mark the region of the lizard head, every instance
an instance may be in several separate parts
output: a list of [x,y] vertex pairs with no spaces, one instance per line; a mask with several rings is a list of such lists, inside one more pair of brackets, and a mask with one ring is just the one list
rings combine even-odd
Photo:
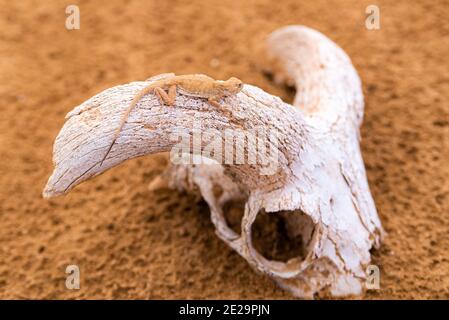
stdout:
[[226,94],[227,95],[232,95],[237,93],[241,91],[243,87],[243,83],[240,79],[233,77],[232,77],[223,82],[223,90]]

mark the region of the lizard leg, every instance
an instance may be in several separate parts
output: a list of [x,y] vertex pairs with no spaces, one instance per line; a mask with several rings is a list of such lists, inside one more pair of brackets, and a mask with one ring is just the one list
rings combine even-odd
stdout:
[[161,88],[155,88],[155,90],[154,91],[159,100],[162,105],[165,105],[168,97],[167,96],[166,92]]
[[176,85],[171,85],[169,88],[168,93],[169,101],[168,105],[173,105],[175,101],[177,93],[177,89]]
[[220,102],[219,104],[216,97],[209,97],[208,99],[208,103],[217,108],[221,108]]
[[159,99],[163,104],[169,105],[173,105],[175,101],[176,95],[176,85],[173,85],[169,87],[168,95],[162,88],[155,88],[155,92]]

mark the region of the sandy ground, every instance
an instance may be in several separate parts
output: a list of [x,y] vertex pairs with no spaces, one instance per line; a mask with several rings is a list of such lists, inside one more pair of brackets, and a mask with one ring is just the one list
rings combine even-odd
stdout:
[[[255,273],[242,259],[215,236],[207,206],[188,195],[165,190],[149,192],[146,185],[165,167],[167,157],[159,155],[132,160],[77,188],[67,196],[47,201],[41,198],[41,192],[52,169],[52,144],[69,110],[103,89],[169,71],[179,74],[204,73],[218,79],[235,76],[291,102],[294,94],[274,85],[262,75],[255,49],[263,37],[279,27],[289,24],[303,24],[317,29],[338,43],[351,57],[362,79],[366,100],[366,114],[362,132],[362,147],[371,189],[382,221],[388,235],[380,250],[373,252],[374,262],[381,267],[381,290],[367,293],[366,298],[449,298],[449,128],[449,40],[448,1],[375,1],[381,9],[381,30],[369,31],[364,26],[365,8],[374,1],[285,0],[189,1],[2,1],[0,5],[0,241],[0,298],[276,298],[291,298],[268,279]],[[81,11],[81,30],[65,30],[65,6],[78,4]],[[81,269],[81,290],[65,289],[65,266],[76,263]]]

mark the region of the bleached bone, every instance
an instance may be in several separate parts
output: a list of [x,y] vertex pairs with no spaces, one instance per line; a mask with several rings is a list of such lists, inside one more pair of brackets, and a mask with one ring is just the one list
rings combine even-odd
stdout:
[[[171,164],[165,174],[173,187],[199,192],[210,207],[212,220],[218,236],[245,259],[252,267],[274,279],[278,284],[298,297],[312,297],[316,292],[325,291],[334,296],[358,295],[364,292],[365,270],[370,261],[370,248],[379,246],[383,231],[369,189],[359,146],[359,127],[362,121],[364,105],[360,80],[347,55],[335,44],[317,31],[301,26],[289,26],[275,32],[267,39],[267,48],[273,59],[275,79],[294,82],[297,90],[294,107],[254,86],[245,85],[241,92],[220,102],[223,108],[210,106],[204,99],[178,95],[174,106],[163,106],[153,94],[144,97],[133,112],[106,160],[100,168],[100,162],[110,143],[114,132],[126,107],[139,90],[150,82],[135,82],[110,88],[93,97],[71,111],[55,142],[53,155],[55,168],[43,193],[46,198],[63,194],[78,184],[111,168],[130,158],[172,150],[179,142],[173,135],[193,136],[200,131],[251,130],[262,127],[267,132],[276,132],[276,139],[264,141],[276,157],[276,174],[261,174],[264,164],[211,164],[206,161],[197,165]],[[284,262],[269,260],[253,247],[251,229],[256,216],[263,211],[284,216],[289,236],[301,236],[306,254]],[[227,225],[224,209],[226,203],[233,200],[245,201],[240,235]],[[262,160],[267,154],[244,143],[235,147],[246,154]],[[191,152],[197,160],[203,160],[208,147],[206,141],[201,141]],[[218,195],[214,191],[217,187],[221,190]]]

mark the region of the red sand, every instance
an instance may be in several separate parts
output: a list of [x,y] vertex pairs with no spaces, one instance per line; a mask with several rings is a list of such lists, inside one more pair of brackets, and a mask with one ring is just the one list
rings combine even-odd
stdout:
[[[381,267],[381,290],[367,293],[366,298],[449,298],[449,163],[449,77],[448,62],[449,42],[448,1],[377,1],[381,10],[381,30],[369,31],[364,28],[365,9],[372,1],[340,1],[333,5],[324,0],[298,2],[265,0],[253,1],[75,1],[81,10],[81,30],[65,30],[65,3],[30,1],[1,1],[0,22],[0,95],[1,99],[0,136],[0,298],[291,298],[268,279],[255,273],[242,259],[215,236],[207,206],[187,195],[165,190],[154,193],[147,191],[147,183],[163,169],[167,159],[161,155],[132,160],[77,188],[67,196],[48,201],[41,198],[41,192],[52,169],[52,144],[69,110],[103,89],[165,72],[185,73],[205,73],[221,80],[233,75],[291,102],[293,95],[274,85],[261,74],[259,57],[253,52],[265,35],[286,24],[303,24],[317,29],[338,43],[350,55],[362,79],[366,98],[366,114],[362,132],[362,148],[372,193],[388,236],[379,251],[373,252],[374,262]],[[76,263],[81,269],[81,289],[73,291],[65,289],[65,266]]]

